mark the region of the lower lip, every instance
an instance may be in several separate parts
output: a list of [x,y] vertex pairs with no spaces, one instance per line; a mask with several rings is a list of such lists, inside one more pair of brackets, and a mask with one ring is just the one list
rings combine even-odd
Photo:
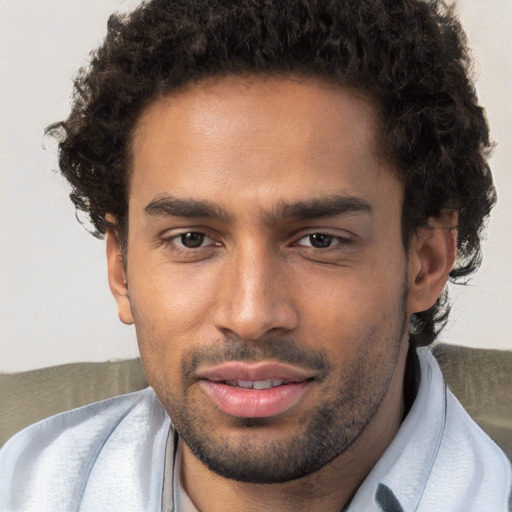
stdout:
[[201,383],[204,390],[217,406],[222,411],[232,416],[244,418],[261,418],[273,416],[283,412],[291,408],[298,403],[305,393],[310,383],[309,381],[297,382],[262,390],[248,389],[231,386],[222,383],[203,380]]

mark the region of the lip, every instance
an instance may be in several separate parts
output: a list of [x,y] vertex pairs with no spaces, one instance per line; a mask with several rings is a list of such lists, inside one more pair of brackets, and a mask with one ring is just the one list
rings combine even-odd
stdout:
[[[232,416],[243,418],[261,418],[270,417],[284,412],[295,406],[303,397],[312,384],[315,373],[309,370],[281,363],[253,363],[229,362],[219,366],[204,369],[197,372],[202,389],[220,410]],[[264,381],[267,380],[282,380],[287,381],[282,385],[265,389],[247,389],[227,384],[226,381]]]
[[214,382],[219,382],[231,380],[245,380],[250,381],[273,380],[281,379],[290,382],[299,382],[311,379],[316,376],[317,372],[287,364],[270,362],[246,363],[234,361],[217,366],[204,368],[197,371],[196,374],[198,378]]

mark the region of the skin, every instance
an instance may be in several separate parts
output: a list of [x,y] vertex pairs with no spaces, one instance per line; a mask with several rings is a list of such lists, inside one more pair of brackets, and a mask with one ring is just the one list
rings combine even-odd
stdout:
[[[448,214],[430,221],[430,228],[420,229],[405,253],[400,226],[403,186],[376,151],[377,122],[372,102],[347,89],[321,81],[288,77],[233,77],[207,81],[154,101],[139,118],[132,140],[132,170],[129,193],[129,230],[125,262],[114,232],[107,236],[109,279],[123,323],[135,323],[142,361],[149,381],[184,441],[181,479],[187,492],[199,511],[313,510],[338,511],[345,505],[396,434],[403,415],[403,381],[408,344],[407,327],[411,313],[428,309],[442,292],[455,256],[456,232],[448,228],[455,218]],[[324,362],[297,403],[278,415],[253,421],[221,412],[204,391],[194,372],[230,357],[253,362],[289,362],[311,371],[312,357]],[[243,481],[225,470],[239,461],[258,465],[283,480],[291,460],[306,449],[324,457],[311,472],[273,485]],[[185,233],[201,233],[198,247],[186,247]],[[304,214],[304,205],[314,203],[325,215]],[[328,246],[316,249],[313,234],[323,234]],[[327,449],[313,446],[321,433],[326,430]],[[198,212],[197,204],[210,206],[210,212]],[[217,468],[211,461],[223,459]]]

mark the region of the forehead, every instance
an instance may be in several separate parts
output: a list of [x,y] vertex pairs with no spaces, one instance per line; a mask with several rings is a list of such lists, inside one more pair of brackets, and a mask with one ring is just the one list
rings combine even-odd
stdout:
[[376,150],[377,127],[375,109],[371,102],[354,91],[325,81],[292,77],[231,77],[200,82],[181,91],[154,101],[144,112],[137,123],[132,140],[132,171],[129,201],[148,201],[159,195],[212,199],[226,201],[235,198],[246,200],[246,208],[258,205],[263,208],[275,201],[301,201],[311,197],[337,193],[360,195],[366,189],[375,189],[382,180],[395,181],[393,173],[385,167]]

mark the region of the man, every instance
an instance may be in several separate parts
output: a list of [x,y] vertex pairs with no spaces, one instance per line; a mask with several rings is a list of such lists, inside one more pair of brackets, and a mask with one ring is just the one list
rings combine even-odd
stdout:
[[1,457],[0,509],[9,510],[341,511],[506,511],[511,467],[499,449],[472,421],[444,385],[439,369],[428,349],[448,317],[443,291],[448,278],[468,277],[479,266],[481,228],[496,198],[485,156],[489,146],[487,125],[468,77],[463,35],[452,14],[436,3],[409,0],[267,1],[153,0],[126,17],[111,17],[107,39],[77,80],[75,102],[69,118],[51,129],[61,136],[59,166],[73,187],[71,199],[106,237],[109,281],[123,323],[135,324],[143,366],[151,388],[50,418],[24,431],[6,444]]

